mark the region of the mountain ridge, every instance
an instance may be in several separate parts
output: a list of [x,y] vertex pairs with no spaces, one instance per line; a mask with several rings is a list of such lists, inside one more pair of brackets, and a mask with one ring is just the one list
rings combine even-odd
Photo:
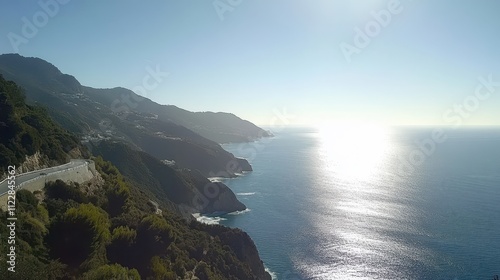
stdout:
[[[56,66],[38,58],[26,58],[16,54],[0,55],[0,74],[14,81],[24,88],[28,101],[45,106],[55,121],[67,129],[79,135],[86,142],[97,142],[103,139],[112,139],[126,142],[135,149],[147,152],[160,160],[175,161],[179,168],[197,169],[205,176],[209,177],[215,174],[225,177],[232,177],[242,171],[252,171],[251,166],[246,160],[237,158],[225,150],[215,141],[206,138],[185,126],[172,121],[172,113],[157,111],[158,108],[175,108],[158,104],[131,91],[120,87],[108,89],[95,89],[81,85],[75,77],[62,73]],[[225,133],[235,139],[246,140],[255,139],[269,134],[256,126],[231,114],[223,113],[223,116],[234,116],[230,126],[216,120],[199,120],[201,115],[178,108],[180,112],[196,118],[184,121],[200,127],[208,127],[216,137],[224,138]],[[248,137],[233,128],[238,123],[252,128]],[[174,119],[180,122],[184,119],[183,115]],[[225,127],[222,131],[216,132],[219,127]]]
[[[266,272],[255,245],[248,235],[240,230],[217,226],[204,225],[192,220],[183,219],[168,208],[166,199],[157,204],[148,196],[140,182],[130,183],[112,163],[99,157],[94,158],[96,169],[102,179],[95,183],[85,182],[81,184],[59,180],[47,182],[43,190],[32,192],[19,188],[14,195],[16,209],[5,212],[0,208],[0,236],[12,236],[12,225],[16,227],[14,243],[2,239],[0,250],[0,279],[7,279],[215,279],[229,279],[270,280],[271,276]],[[41,151],[41,156],[46,156],[48,162],[63,164],[75,149],[86,151],[73,134],[63,129],[52,120],[44,109],[37,106],[26,105],[21,89],[14,82],[6,81],[0,74],[0,130],[0,170],[5,170],[6,165],[21,163],[23,159]],[[159,172],[173,180],[182,180],[174,169],[165,168],[170,174]],[[145,154],[145,158],[160,168],[165,166],[152,156]],[[7,267],[15,269],[15,273],[8,272]],[[15,215],[15,221],[6,222]],[[200,186],[192,186],[194,191]]]
[[[45,85],[40,86],[47,86],[49,90],[61,89],[61,84],[67,91],[78,93],[84,93],[85,90],[114,92],[113,102],[123,102],[130,106],[126,109],[135,110],[144,113],[163,114],[165,117],[164,121],[171,119],[176,123],[196,132],[200,135],[219,143],[236,142],[245,142],[257,139],[263,137],[271,137],[271,133],[260,128],[248,121],[238,117],[233,113],[205,111],[201,112],[192,112],[171,104],[160,104],[148,98],[137,94],[131,90],[120,86],[108,88],[95,88],[82,85],[74,76],[62,73],[54,64],[37,57],[24,57],[18,54],[2,54],[0,57],[0,71],[6,79],[19,82],[19,76],[26,76],[21,80],[33,80],[35,75],[45,81]],[[206,128],[208,123],[213,128],[217,129],[217,133],[210,133]],[[128,98],[128,100],[121,100],[116,94]],[[18,84],[28,87],[31,84],[24,82]],[[217,124],[212,119],[213,115],[217,117]],[[137,104],[137,109],[133,104],[134,100]],[[224,135],[233,135],[230,137],[224,137]],[[206,124],[200,126],[199,122]],[[182,113],[182,117],[177,115]],[[241,125],[238,129],[237,125]],[[161,109],[166,110],[162,112]]]

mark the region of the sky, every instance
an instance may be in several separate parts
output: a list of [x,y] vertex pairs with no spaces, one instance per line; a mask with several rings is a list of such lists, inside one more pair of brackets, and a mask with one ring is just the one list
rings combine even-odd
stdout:
[[83,85],[100,88],[127,87],[161,104],[172,104],[191,111],[230,112],[261,125],[269,125],[279,121],[288,124],[320,124],[329,122],[428,125],[500,125],[500,1],[398,0],[295,0],[153,0],[149,1],[127,0],[91,1],[57,0],[24,1],[0,0],[0,53],[18,53],[24,56],[39,57],[57,66],[62,72],[75,76]]

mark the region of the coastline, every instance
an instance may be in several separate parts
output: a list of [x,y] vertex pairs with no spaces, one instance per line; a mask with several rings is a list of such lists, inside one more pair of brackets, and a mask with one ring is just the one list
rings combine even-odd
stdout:
[[[205,214],[195,213],[191,215],[199,222],[210,225],[220,225],[226,227],[230,227],[223,224],[224,222],[228,220],[227,216],[232,216],[243,215],[248,213],[253,210],[247,207],[245,210],[240,211],[236,211],[225,213],[217,213]],[[250,159],[237,155],[233,155],[237,158],[245,160],[252,166],[252,171],[243,171],[240,173],[235,173],[236,176],[226,177],[215,176],[213,177],[206,178],[212,182],[218,182],[226,184],[228,181],[240,178],[245,176],[254,171],[252,164]],[[268,141],[276,136],[273,134],[267,137],[263,137],[259,139],[254,139],[248,142],[224,143],[219,143],[223,149],[230,153],[233,153],[226,148],[231,145],[240,145],[249,144],[253,143],[256,144],[256,152],[258,152],[260,146],[259,141]],[[278,280],[277,274],[270,269],[262,259],[262,261],[266,273],[270,276],[272,280]],[[257,192],[253,190],[249,190],[243,193],[237,193],[232,189],[228,186],[229,189],[237,196],[248,196],[255,195]],[[257,252],[259,249],[256,244]],[[248,236],[252,239],[253,241],[252,236]],[[260,252],[259,255],[260,258]]]

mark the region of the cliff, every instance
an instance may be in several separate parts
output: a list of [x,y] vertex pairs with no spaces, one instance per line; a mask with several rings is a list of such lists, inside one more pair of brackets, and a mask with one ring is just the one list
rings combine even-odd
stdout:
[[58,165],[67,162],[71,156],[76,154],[82,156],[84,152],[80,148],[79,141],[75,136],[59,126],[53,123],[47,112],[44,108],[37,106],[30,106],[26,104],[26,100],[21,88],[14,83],[6,80],[0,74],[0,173],[4,174],[8,165],[14,165],[20,173],[43,167]]
[[184,170],[182,175],[187,183],[188,184],[193,186],[198,190],[190,206],[194,208],[194,212],[203,214],[222,213],[228,213],[238,211],[242,211],[246,209],[246,206],[237,199],[233,191],[224,184],[220,182],[212,182],[196,171],[188,171]]
[[[209,233],[210,228],[195,222],[189,224],[173,211],[179,210],[179,205],[199,206],[202,211],[241,210],[244,206],[237,201],[233,193],[223,185],[213,185],[199,172],[187,170],[175,170],[149,154],[133,150],[123,143],[103,141],[102,153],[112,157],[131,178],[124,177],[115,166],[99,157],[95,158],[95,170],[92,164],[76,167],[71,170],[48,174],[35,173],[36,189],[44,187],[44,193],[35,195],[27,190],[21,189],[16,194],[16,227],[23,230],[16,231],[16,259],[15,274],[8,271],[6,257],[12,247],[6,248],[3,238],[0,247],[0,279],[170,279],[268,279],[261,262],[255,258],[257,251],[251,240],[229,228],[219,228],[216,233]],[[11,164],[23,166],[23,170],[45,166],[42,159],[45,155],[49,166],[64,163],[71,156],[82,154],[85,149],[79,144],[74,135],[54,123],[42,107],[26,105],[20,89],[14,83],[5,81],[0,75],[0,167],[4,169]],[[6,223],[11,214],[0,209],[0,236],[9,236],[10,232]],[[198,204],[194,198],[203,195],[209,198],[209,204]],[[89,185],[86,181],[94,177],[99,177],[99,184]],[[69,184],[59,179],[70,180]],[[45,185],[45,178],[51,181]]]
[[229,245],[234,251],[237,257],[246,264],[248,264],[252,273],[257,277],[254,279],[263,280],[270,280],[272,279],[268,272],[265,271],[265,268],[259,256],[258,251],[254,243],[248,235],[248,234],[239,229],[233,229],[229,230],[225,227],[217,225],[205,225],[196,223],[191,225],[195,228],[203,230],[213,236],[217,236],[223,243]]
[[[16,196],[16,225],[27,230],[18,232],[16,238],[16,272],[11,274],[6,267],[6,246],[0,246],[0,279],[20,279],[24,280],[37,279],[218,279],[267,280],[272,278],[265,271],[254,244],[249,237],[240,230],[217,226],[204,225],[194,221],[188,224],[177,216],[168,211],[157,211],[158,205],[152,205],[148,196],[137,187],[127,183],[115,166],[96,157],[95,165],[104,182],[101,188],[90,193],[85,191],[84,187],[77,184],[67,184],[60,180],[47,184],[45,188],[45,195],[37,197],[27,190],[19,190]],[[0,210],[0,235],[7,236],[9,230],[5,224],[8,213]]]
[[158,200],[167,200],[180,207],[170,207],[170,209],[176,212],[202,213],[225,212],[223,213],[245,210],[246,206],[237,200],[236,196],[228,187],[221,183],[211,183],[202,173],[195,170],[183,169],[176,170],[148,154],[144,152],[134,150],[121,142],[103,141],[93,147],[94,154],[101,156],[106,160],[110,161],[119,169],[121,173],[132,181],[136,185],[140,186],[145,191],[152,194]]

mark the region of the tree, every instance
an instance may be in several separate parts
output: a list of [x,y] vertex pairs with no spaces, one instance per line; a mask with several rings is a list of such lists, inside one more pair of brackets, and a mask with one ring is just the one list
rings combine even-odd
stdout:
[[85,195],[78,187],[66,184],[63,180],[57,180],[54,182],[48,182],[45,187],[46,193],[47,196],[54,199],[70,200],[70,199],[75,201],[79,203],[84,203],[88,201],[87,197]]
[[55,221],[50,228],[50,233],[46,241],[51,249],[50,253],[52,258],[56,259],[60,258],[62,262],[74,267],[78,266],[90,257],[93,252],[100,252],[99,247],[105,245],[110,239],[110,234],[109,230],[110,224],[107,214],[101,209],[91,204],[82,204],[77,208],[69,208],[61,219]]
[[111,265],[104,265],[99,267],[88,272],[83,275],[82,279],[86,280],[105,279],[117,279],[136,280],[140,280],[141,278],[137,270],[125,268],[118,264],[113,264]]
[[137,235],[136,231],[126,226],[121,226],[114,229],[112,235],[111,242],[107,248],[107,255],[110,262],[117,263],[129,267],[134,267],[136,263],[130,256],[134,249],[135,244]]

